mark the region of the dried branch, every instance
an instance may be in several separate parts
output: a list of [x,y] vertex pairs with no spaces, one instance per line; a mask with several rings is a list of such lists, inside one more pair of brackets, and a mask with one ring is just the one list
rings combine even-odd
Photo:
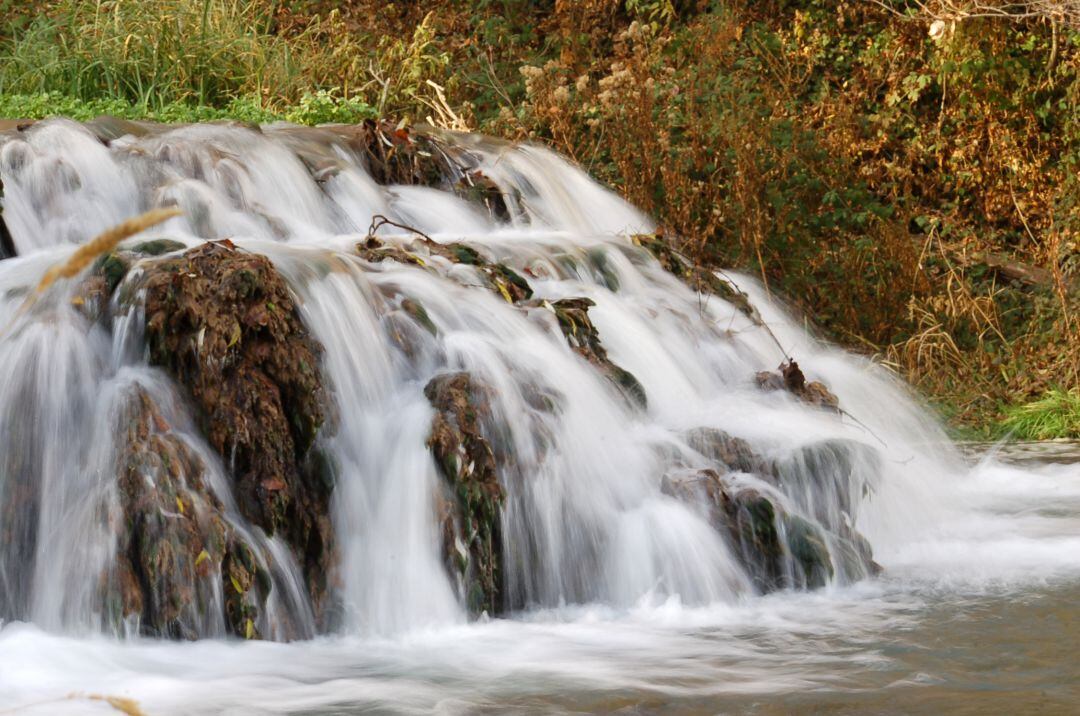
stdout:
[[1045,20],[1055,24],[1080,29],[1080,0],[1022,0],[1018,1],[998,0],[868,0],[893,14],[906,19],[925,21],[956,22],[977,18],[993,18],[1013,21],[1030,20]]

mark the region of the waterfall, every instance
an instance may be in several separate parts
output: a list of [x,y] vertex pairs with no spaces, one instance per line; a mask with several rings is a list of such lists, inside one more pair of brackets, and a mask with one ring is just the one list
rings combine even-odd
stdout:
[[[817,341],[752,279],[733,273],[707,274],[712,291],[676,277],[648,244],[653,222],[555,154],[538,147],[428,130],[411,137],[380,128],[206,125],[172,127],[107,120],[84,124],[52,119],[0,136],[3,213],[17,255],[0,263],[0,618],[28,621],[53,632],[186,637],[255,636],[283,641],[328,633],[388,636],[419,628],[575,605],[738,604],[771,590],[849,584],[871,576],[924,527],[944,520],[960,460],[926,412],[882,368]],[[312,558],[285,529],[272,534],[237,494],[241,456],[212,447],[205,410],[148,339],[155,271],[208,241],[226,241],[221,251],[267,258],[286,283],[297,317],[316,348],[327,413],[310,451],[333,481],[327,509],[334,545]],[[32,299],[43,272],[101,231],[143,210],[178,205],[183,214],[122,245],[123,269],[110,277],[108,260]],[[838,400],[839,411],[784,389],[765,390],[759,377],[791,358]],[[440,454],[443,436],[458,452]]]

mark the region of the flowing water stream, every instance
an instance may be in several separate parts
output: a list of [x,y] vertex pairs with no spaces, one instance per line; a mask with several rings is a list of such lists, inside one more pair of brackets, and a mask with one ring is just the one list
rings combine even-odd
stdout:
[[[55,119],[0,136],[3,213],[17,256],[0,261],[0,713],[103,713],[114,707],[92,695],[130,698],[146,713],[614,712],[634,713],[941,712],[1069,713],[1080,703],[1080,670],[1073,655],[1080,629],[1080,467],[1048,458],[1007,465],[990,457],[972,464],[950,445],[930,413],[882,368],[817,341],[751,278],[724,275],[744,295],[733,301],[689,289],[629,237],[654,230],[651,220],[544,149],[436,133],[443,174],[427,186],[386,183],[344,130],[208,125],[166,128],[107,121],[88,126]],[[317,444],[332,466],[336,572],[327,617],[308,593],[302,566],[288,544],[253,524],[232,494],[229,461],[210,448],[182,388],[147,359],[143,277],[158,257],[141,258],[125,275],[104,321],[87,318],[77,280],[58,283],[25,308],[42,274],[102,230],[148,208],[176,204],[184,213],[131,242],[164,237],[190,247],[228,237],[239,250],[268,256],[295,296],[300,318],[322,348],[321,371],[333,408]],[[250,626],[267,640],[247,642],[228,635],[220,571],[194,572],[176,622],[191,642],[148,638],[146,621],[118,608],[110,590],[125,529],[116,474],[129,446],[132,396],[157,404],[185,466],[198,462],[215,501],[195,501],[167,519],[202,519],[213,510],[250,546],[265,580],[266,606]],[[502,616],[473,609],[467,583],[445,566],[438,515],[443,478],[428,446],[434,410],[425,389],[434,378],[459,371],[486,387],[485,429],[505,497],[498,514]],[[710,469],[729,496],[765,496],[782,552],[768,563],[720,528],[694,485]],[[588,315],[622,382],[569,346],[551,305],[589,298]],[[784,390],[763,391],[754,378],[791,357],[837,397],[843,413],[808,404]],[[418,231],[444,246],[463,245],[527,281],[534,298],[525,302],[491,289],[476,262],[457,262],[418,243]],[[394,221],[375,230],[383,247],[424,254],[416,260],[374,260],[357,249],[378,214]],[[702,441],[703,428],[739,439],[747,463],[733,466]],[[498,192],[497,208],[453,188],[478,175]]]

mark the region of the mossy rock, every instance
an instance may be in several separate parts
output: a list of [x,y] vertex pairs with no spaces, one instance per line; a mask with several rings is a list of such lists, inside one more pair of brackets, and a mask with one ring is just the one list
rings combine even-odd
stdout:
[[139,243],[130,250],[139,255],[155,257],[165,254],[183,250],[187,247],[185,244],[179,241],[168,239],[157,239]]
[[95,262],[90,273],[99,275],[104,278],[107,291],[111,295],[123,280],[131,268],[132,260],[118,252],[109,252],[99,257]]
[[732,305],[756,324],[762,325],[761,317],[750,302],[749,297],[730,281],[721,278],[713,271],[706,267],[695,264],[678,252],[662,232],[651,234],[642,234],[631,237],[632,242],[657,261],[663,269],[675,276],[696,292],[716,296]]
[[463,590],[462,596],[471,614],[478,615],[485,612],[493,616],[504,611],[502,576],[501,510],[506,496],[499,480],[494,452],[482,429],[482,421],[491,419],[488,401],[489,391],[466,373],[436,375],[423,390],[435,411],[428,443],[436,464],[448,488],[442,499],[443,553],[450,574]]
[[326,415],[326,399],[319,368],[321,348],[304,329],[287,285],[267,258],[238,250],[228,241],[207,243],[149,265],[141,282],[146,294],[146,332],[150,362],[165,369],[187,393],[196,408],[198,420],[206,439],[232,470],[232,489],[242,515],[270,535],[281,534],[304,569],[310,596],[318,614],[332,564],[333,544],[329,502],[331,489],[307,459]]
[[378,263],[389,260],[404,264],[411,264],[437,273],[436,263],[430,257],[440,257],[453,264],[472,266],[489,289],[499,294],[510,304],[530,299],[533,293],[527,281],[518,273],[504,264],[490,261],[475,249],[462,243],[442,244],[423,237],[414,240],[403,246],[388,244],[373,236],[368,237],[356,245],[357,254],[369,262]]
[[[847,579],[858,579],[879,573],[881,568],[872,561],[869,543],[850,527],[828,535],[820,526],[801,516],[784,509],[778,497],[708,468],[674,477],[665,476],[660,487],[663,493],[703,510],[713,527],[726,537],[757,590],[762,593],[785,589],[812,589],[822,587],[837,577],[836,562],[840,563],[842,576]],[[830,544],[835,548],[836,554],[831,553]]]
[[794,563],[798,568],[806,587],[815,588],[823,586],[834,577],[834,570],[825,537],[820,529],[805,519],[795,515],[786,515],[784,519],[786,541]]
[[[245,595],[232,595],[238,554],[251,572],[257,570],[253,550],[228,523],[223,506],[206,481],[206,467],[193,449],[172,429],[151,397],[140,388],[134,391],[123,413],[121,431],[125,438],[117,486],[123,528],[118,533],[116,566],[103,588],[107,619],[115,629],[135,616],[143,636],[193,639],[210,635],[202,631],[206,615],[220,609],[226,618],[226,627],[239,637],[258,638],[247,626],[247,620],[254,624],[263,610],[270,587],[268,577],[255,585],[244,576]],[[239,616],[238,598],[243,602],[242,620]]]

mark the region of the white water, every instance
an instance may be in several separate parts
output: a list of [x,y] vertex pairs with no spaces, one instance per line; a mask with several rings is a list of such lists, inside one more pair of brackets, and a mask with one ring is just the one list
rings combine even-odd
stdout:
[[[889,670],[890,659],[875,646],[890,630],[911,627],[934,601],[1074,583],[1080,575],[1080,478],[1073,468],[966,467],[925,410],[880,368],[817,342],[750,280],[736,276],[773,335],[718,298],[698,297],[630,244],[625,235],[650,230],[650,221],[549,152],[464,138],[445,140],[506,191],[512,220],[502,224],[448,191],[377,185],[345,143],[307,129],[198,126],[117,139],[107,147],[80,125],[52,120],[0,141],[4,213],[20,256],[0,263],[0,451],[0,501],[33,486],[38,518],[8,522],[23,549],[0,549],[0,602],[10,622],[0,632],[0,703],[92,711],[108,706],[85,698],[55,701],[71,693],[130,696],[150,713],[296,711],[330,706],[467,713],[478,707],[552,710],[601,693],[690,699],[856,686],[853,674]],[[185,214],[148,234],[194,243],[220,237],[270,257],[295,290],[303,320],[325,349],[323,366],[338,418],[322,440],[335,465],[334,524],[340,548],[342,621],[333,634],[293,644],[243,644],[218,638],[185,645],[130,637],[105,615],[96,586],[116,550],[114,464],[123,446],[122,407],[132,385],[140,385],[166,407],[170,424],[211,467],[211,483],[235,525],[259,544],[274,581],[260,633],[280,639],[313,636],[316,627],[288,549],[245,524],[232,506],[225,467],[202,441],[164,374],[144,364],[139,313],[119,311],[109,330],[91,324],[70,305],[72,285],[55,286],[26,316],[14,318],[26,290],[77,244],[140,210],[177,202]],[[736,476],[832,531],[848,519],[870,542],[885,575],[873,581],[843,570],[822,592],[757,595],[727,541],[694,508],[661,493],[661,478],[712,465],[685,442],[685,432],[703,426],[723,429],[782,466],[782,493],[749,475]],[[440,558],[433,503],[440,479],[425,443],[432,413],[422,389],[433,374],[465,369],[493,388],[494,442],[516,459],[499,475],[509,496],[503,511],[506,591],[521,610],[510,618],[470,623]],[[380,212],[445,242],[462,241],[525,275],[539,298],[585,297],[610,359],[636,376],[648,395],[648,409],[638,410],[568,346],[549,311],[514,307],[483,287],[473,268],[430,257],[428,267],[365,263],[352,250]],[[752,383],[755,371],[774,369],[785,357],[777,342],[859,422],[806,406],[783,392],[763,393]],[[807,466],[829,439],[855,441],[858,481],[831,482]],[[400,319],[404,296],[422,305],[439,332],[435,337]],[[201,635],[224,635],[221,614],[195,608]],[[548,395],[558,409],[537,411],[527,396]],[[379,236],[403,244],[413,237],[388,225]],[[410,329],[407,351],[389,334]]]

